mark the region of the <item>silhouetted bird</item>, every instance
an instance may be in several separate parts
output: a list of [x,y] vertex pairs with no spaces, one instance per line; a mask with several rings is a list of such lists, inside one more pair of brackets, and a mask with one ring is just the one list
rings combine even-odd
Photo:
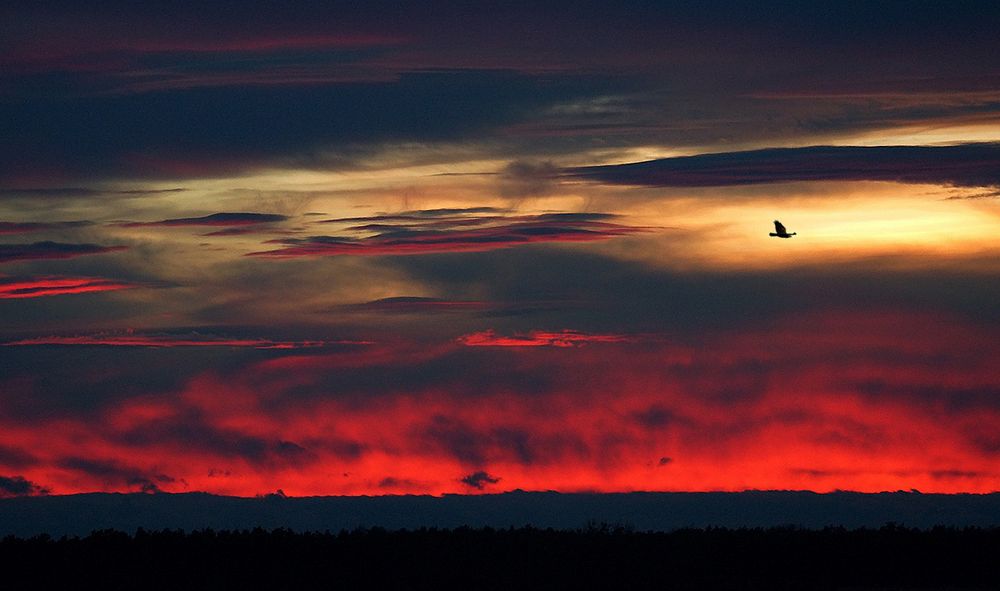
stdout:
[[770,233],[769,236],[774,237],[785,238],[789,238],[797,234],[794,232],[788,233],[784,225],[779,222],[778,220],[774,220],[775,232]]

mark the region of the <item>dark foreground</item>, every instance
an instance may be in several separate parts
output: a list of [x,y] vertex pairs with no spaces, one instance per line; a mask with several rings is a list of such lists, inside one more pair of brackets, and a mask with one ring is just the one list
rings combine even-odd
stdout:
[[336,531],[378,527],[393,530],[427,527],[454,528],[462,526],[503,529],[526,526],[564,530],[579,529],[589,522],[624,523],[639,531],[664,531],[707,527],[760,528],[787,526],[816,529],[832,526],[878,528],[890,522],[926,529],[939,525],[955,527],[1000,527],[1000,494],[926,494],[902,492],[869,494],[852,492],[816,493],[805,491],[750,491],[734,493],[618,493],[606,494],[515,491],[501,494],[428,496],[424,495],[356,497],[284,497],[272,494],[257,498],[226,497],[202,493],[168,494],[117,494],[97,493],[0,499],[0,537],[11,534],[25,538],[44,533],[54,536],[84,536],[95,530],[114,529],[124,531],[178,529],[189,531],[199,529],[231,530],[287,528],[296,531]]
[[134,536],[111,530],[95,532],[85,538],[8,537],[0,541],[0,570],[5,588],[44,589],[88,587],[102,589],[753,589],[1000,589],[1000,528],[937,528],[922,530],[889,525],[879,529],[701,529],[641,533],[618,527],[597,526],[578,530],[463,528],[389,531],[379,528],[332,533],[294,533],[288,530],[137,532]]

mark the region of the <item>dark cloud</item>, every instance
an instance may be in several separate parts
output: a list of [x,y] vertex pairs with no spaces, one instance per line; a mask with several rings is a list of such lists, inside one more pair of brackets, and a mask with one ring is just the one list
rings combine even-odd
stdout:
[[116,196],[125,197],[139,197],[167,193],[175,193],[188,190],[184,188],[150,189],[135,189],[127,190],[101,189],[86,187],[44,187],[22,188],[6,188],[0,187],[0,199],[37,199],[46,200]]
[[902,478],[909,478],[926,475],[935,480],[980,479],[995,476],[990,472],[955,469],[925,470],[898,470],[886,471],[863,469],[850,469],[824,470],[800,468],[790,470],[790,472],[809,476],[815,478],[825,478],[864,475],[868,476],[889,473]]
[[0,221],[0,235],[7,234],[19,234],[53,230],[58,230],[78,228],[88,226],[93,222],[83,221],[53,222],[6,222]]
[[462,312],[480,315],[486,317],[501,317],[520,316],[548,311],[562,310],[580,304],[568,301],[532,302],[507,302],[447,299],[413,296],[396,296],[355,304],[348,304],[336,307],[337,311],[382,313],[387,314],[429,314]]
[[412,216],[420,218],[427,218],[444,217],[460,215],[500,214],[509,211],[501,208],[479,206],[481,207],[449,208],[441,208],[405,211],[397,215],[404,216]]
[[342,306],[343,309],[362,311],[396,313],[419,313],[482,310],[494,307],[490,302],[472,301],[457,301],[426,297],[406,296],[395,296],[357,304]]
[[576,433],[567,432],[553,433],[537,433],[516,425],[499,426],[486,429],[473,426],[451,417],[437,414],[426,425],[413,431],[411,437],[429,449],[455,459],[465,464],[480,465],[489,462],[511,462],[522,466],[559,464],[569,461],[577,461],[590,457],[591,451],[586,442]]
[[37,463],[37,459],[33,455],[22,449],[15,447],[11,447],[4,445],[0,445],[0,465],[8,468],[17,469],[22,469],[33,465]]
[[139,492],[149,494],[159,493],[163,492],[160,485],[180,484],[187,488],[187,482],[183,479],[177,479],[164,474],[154,474],[148,477],[144,476],[136,476],[128,479],[126,483],[131,488],[138,489]]
[[[0,388],[0,415],[29,423],[40,420],[47,416],[82,417],[89,421],[99,421],[104,408],[124,402],[135,397],[151,394],[168,395],[181,389],[185,383],[202,371],[221,369],[243,355],[252,354],[257,350],[223,348],[210,350],[187,348],[120,347],[113,349],[86,347],[7,347],[0,357],[0,375],[6,376],[6,385]],[[95,362],[107,369],[105,374],[93,372]],[[28,392],[35,394],[38,398],[22,397]],[[30,376],[32,384],[20,381]]]
[[[930,404],[944,411],[953,412],[979,408],[989,408],[1000,412],[1000,387],[993,385],[962,386],[938,384],[934,385],[911,383],[899,380],[890,382],[885,380],[872,379],[861,381],[845,380],[845,384],[864,396],[881,400],[919,400],[924,404]],[[939,364],[944,360],[933,360]]]
[[404,478],[399,478],[390,476],[382,479],[377,485],[378,489],[389,490],[396,490],[400,489],[413,490],[421,490],[427,488],[427,483],[412,479]]
[[989,191],[971,195],[955,195],[944,198],[947,200],[966,200],[989,199],[1000,197],[1000,191]]
[[499,483],[501,479],[490,474],[485,471],[477,471],[463,477],[460,481],[468,486],[482,491],[487,485]]
[[[113,436],[116,440],[140,449],[149,446],[175,446],[197,453],[206,453],[226,458],[242,460],[259,467],[288,466],[303,466],[315,462],[317,456],[315,452],[292,441],[247,434],[234,429],[220,428],[209,424],[201,412],[195,409],[181,409],[176,416],[148,421],[134,428]],[[360,452],[348,444],[331,447],[330,451],[341,452],[343,458],[356,459]]]
[[284,230],[276,229],[267,225],[251,225],[228,227],[218,230],[201,234],[199,235],[208,237],[229,236],[237,236],[248,235],[257,233],[274,235],[291,234],[294,232]]
[[25,479],[21,476],[0,476],[0,498],[26,496],[45,495],[51,492],[46,488],[44,488],[35,483]]
[[895,182],[940,184],[971,187],[1000,186],[1000,143],[976,143],[948,146],[887,146],[867,147],[845,146],[817,146],[801,148],[780,148],[668,158],[636,163],[567,169],[565,173],[572,177],[614,184],[677,187],[723,186],[800,181],[891,181]]
[[499,181],[499,191],[502,196],[518,198],[539,196],[549,194],[557,185],[560,170],[551,162],[534,163],[521,161],[516,161],[509,164],[500,172]]
[[[191,347],[218,347],[286,350],[320,348],[333,345],[349,344],[344,341],[285,341],[255,338],[230,338],[196,333],[182,334],[144,334],[131,332],[124,334],[105,333],[88,335],[35,337],[5,342],[0,342],[0,346],[76,346],[99,347],[135,347],[158,348]],[[350,344],[364,344],[352,342]]]
[[359,239],[333,236],[315,236],[301,239],[293,238],[268,241],[286,246],[276,250],[255,252],[249,256],[284,258],[318,256],[353,255],[366,256],[422,254],[452,252],[478,252],[544,242],[577,242],[603,240],[645,231],[641,228],[596,221],[544,220],[510,223],[502,225],[464,230],[417,230],[402,228],[385,231],[371,237]]
[[28,138],[18,146],[0,145],[0,156],[6,165],[0,179],[4,184],[29,188],[40,175],[70,181],[110,178],[177,178],[210,177],[267,167],[323,168],[366,165],[366,159],[382,145],[417,141],[431,143],[454,142],[482,136],[549,105],[589,94],[608,84],[606,80],[541,79],[508,71],[490,70],[423,71],[403,74],[392,81],[342,84],[308,84],[284,86],[212,86],[164,92],[63,96],[60,92],[13,101],[0,101],[0,135]]
[[527,217],[526,219],[548,222],[596,222],[612,220],[621,217],[617,214],[598,212],[557,212],[553,213],[548,213]]
[[936,479],[974,479],[993,476],[990,474],[978,471],[956,470],[935,470],[930,472],[931,476]]
[[[383,214],[358,218],[346,218],[331,220],[325,220],[319,223],[343,223],[349,221],[365,221],[369,223],[348,226],[343,229],[353,232],[379,233],[435,231],[466,231],[487,232],[489,228],[495,228],[504,224],[540,224],[577,223],[586,225],[592,222],[606,222],[622,217],[616,214],[597,212],[561,212],[537,214],[514,214],[509,211],[488,207],[477,208],[424,210],[417,212],[406,212],[398,214]],[[479,225],[483,229],[473,229]]]
[[[326,167],[332,162],[366,165],[366,161],[344,154],[401,142],[469,142],[509,159],[514,145],[520,162],[545,162],[550,154],[625,145],[696,145],[787,136],[953,118],[958,114],[995,116],[998,112],[996,73],[982,56],[992,51],[998,10],[991,2],[963,2],[961,8],[899,2],[831,7],[813,3],[792,6],[782,0],[742,6],[694,7],[685,3],[636,1],[611,5],[599,2],[497,5],[471,12],[449,0],[412,6],[375,2],[352,6],[296,3],[294,10],[264,2],[247,11],[219,8],[163,10],[116,3],[87,11],[66,4],[14,7],[7,13],[0,40],[0,85],[6,98],[0,106],[0,135],[20,139],[0,149],[6,176],[15,179],[207,175],[271,165]],[[546,191],[544,170],[512,171],[502,192],[523,196]],[[789,97],[825,90],[825,95],[790,105]],[[913,107],[912,89],[935,95]],[[873,46],[900,59],[871,59]],[[828,99],[848,92],[861,100]]]
[[419,431],[419,437],[427,442],[433,447],[441,450],[464,463],[471,464],[480,464],[486,461],[490,448],[490,443],[483,435],[473,428],[447,416],[439,415],[432,418],[431,422]]
[[212,214],[200,217],[167,219],[153,222],[130,222],[119,224],[124,227],[152,227],[161,226],[165,227],[186,226],[234,226],[239,227],[284,221],[288,219],[286,215],[258,213],[234,212]]
[[0,244],[0,263],[23,260],[42,259],[67,259],[85,255],[106,253],[124,250],[126,246],[104,246],[92,244],[63,243],[48,241],[25,244]]
[[444,218],[454,221],[468,219],[463,216],[476,216],[469,219],[496,219],[488,214],[505,214],[510,210],[492,207],[469,207],[467,208],[440,208],[420,210],[411,210],[394,213],[382,213],[370,216],[351,217],[322,220],[317,223],[371,222],[378,224],[394,222],[424,222],[429,219]]
[[[973,60],[976,51],[989,47],[991,26],[999,15],[993,3],[967,1],[956,7],[889,1],[878,6],[793,4],[777,0],[751,5],[720,3],[696,7],[683,2],[634,0],[610,5],[597,1],[494,5],[483,11],[462,11],[462,4],[446,0],[415,7],[380,1],[356,5],[294,3],[292,8],[271,2],[255,3],[253,11],[237,12],[226,4],[197,11],[183,7],[166,14],[157,8],[116,2],[87,11],[66,3],[12,8],[2,44],[5,65],[13,73],[48,71],[76,72],[100,79],[137,71],[143,73],[132,83],[181,82],[203,72],[202,84],[235,84],[233,77],[246,85],[250,73],[272,74],[260,82],[302,78],[320,80],[339,75],[379,72],[384,76],[421,68],[502,68],[533,72],[604,70],[645,71],[659,67],[690,75],[689,68],[699,65],[753,64],[767,56],[769,68],[785,74],[798,60],[808,66],[829,65],[814,78],[844,76],[851,71],[866,81],[873,70],[898,75],[909,70],[908,60],[854,60],[875,41],[887,54],[913,56],[929,74],[958,74],[989,69]],[[844,53],[851,67],[837,67],[829,49]],[[729,65],[725,72],[733,75],[757,72]],[[68,25],[75,25],[73,36],[63,33]]]
[[112,486],[124,486],[130,489],[145,493],[154,493],[161,492],[160,485],[164,484],[183,483],[183,481],[164,474],[146,471],[111,460],[102,460],[80,457],[69,457],[56,462],[59,467],[88,475],[104,481]]
[[69,457],[60,460],[57,465],[62,468],[70,470],[82,472],[102,478],[112,480],[118,480],[127,481],[135,478],[139,471],[133,468],[124,466],[116,462],[80,457]]
[[[413,230],[411,231],[442,229],[455,229],[464,227],[481,226],[504,219],[499,216],[492,216],[488,217],[456,218],[447,218],[428,220],[415,220],[405,223],[370,223],[346,227],[345,230],[355,232],[368,232],[377,233],[404,230]],[[395,220],[398,222],[403,220]]]
[[656,429],[667,427],[673,424],[682,423],[686,423],[685,419],[681,418],[672,411],[660,405],[654,405],[644,410],[634,412],[632,416],[639,424],[647,428]]
[[[669,333],[688,337],[706,328],[753,325],[794,311],[863,307],[867,309],[906,307],[910,309],[947,311],[975,321],[992,325],[1000,322],[1000,309],[991,304],[992,298],[1000,298],[1000,286],[988,276],[944,260],[923,270],[897,264],[893,259],[872,259],[834,265],[818,263],[777,270],[713,271],[657,269],[641,262],[629,262],[582,251],[571,252],[542,246],[534,249],[514,249],[466,255],[411,257],[384,260],[384,264],[407,274],[436,293],[488,293],[493,300],[507,302],[567,302],[549,311],[552,317],[534,315],[521,321],[517,318],[493,328],[507,332],[537,331],[540,321],[549,326],[573,328],[587,333]],[[676,240],[688,239],[678,233]]]

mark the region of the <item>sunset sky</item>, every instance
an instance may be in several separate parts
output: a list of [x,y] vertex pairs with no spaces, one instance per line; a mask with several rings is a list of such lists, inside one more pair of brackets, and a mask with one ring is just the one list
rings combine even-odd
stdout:
[[[0,7],[0,496],[106,491],[314,495],[492,493],[517,489],[571,491],[911,490],[952,493],[1000,491],[1000,2],[575,2],[23,2]],[[769,238],[776,218],[796,237]]]

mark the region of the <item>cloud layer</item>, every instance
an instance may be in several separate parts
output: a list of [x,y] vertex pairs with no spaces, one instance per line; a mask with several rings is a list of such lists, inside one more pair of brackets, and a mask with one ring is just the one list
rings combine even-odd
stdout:
[[[306,238],[291,238],[269,241],[269,243],[282,244],[283,248],[267,251],[253,252],[251,256],[282,258],[347,255],[371,256],[390,255],[407,255],[454,252],[479,252],[545,242],[586,242],[602,240],[643,232],[644,228],[578,218],[567,213],[567,217],[553,217],[539,216],[531,220],[502,223],[481,228],[459,229],[465,223],[461,220],[445,220],[444,225],[450,229],[426,229],[393,225],[355,226],[355,230],[376,232],[372,236],[361,238],[338,236],[314,236]],[[483,220],[471,219],[473,225],[487,223]]]
[[284,221],[289,218],[283,215],[275,214],[236,212],[225,212],[212,214],[200,217],[167,219],[153,222],[130,222],[122,223],[122,227],[155,227],[206,226],[239,227]]
[[950,185],[968,187],[1000,187],[1000,143],[978,143],[949,146],[888,146],[866,147],[844,146],[818,146],[802,148],[780,148],[679,157],[625,164],[574,168],[564,172],[572,177],[614,184],[674,187],[726,186],[801,181],[883,181]]
[[93,254],[100,254],[125,250],[126,246],[104,246],[93,244],[64,243],[49,241],[43,241],[26,244],[0,244],[0,263],[38,259],[66,259]]
[[[859,129],[996,117],[999,110],[997,73],[981,57],[991,51],[998,8],[991,2],[964,2],[959,9],[891,1],[878,7],[801,5],[790,11],[784,2],[700,10],[679,2],[614,4],[598,2],[505,6],[474,14],[440,0],[417,8],[376,3],[354,6],[258,6],[251,12],[177,10],[168,15],[153,9],[114,2],[99,10],[81,11],[70,5],[13,7],[0,40],[5,101],[0,104],[0,133],[24,139],[1,149],[4,184],[29,189],[42,179],[80,180],[113,177],[189,177],[273,167],[364,166],[365,155],[385,144],[459,142],[503,154],[514,144],[528,158],[543,145],[559,155],[592,146],[663,145],[703,146],[725,141],[752,142]],[[516,166],[509,169],[503,191],[512,197],[547,193],[545,166],[533,171]],[[907,56],[896,60],[871,60],[870,48],[877,45],[887,55]]]
[[278,341],[266,339],[250,339],[228,338],[194,333],[181,335],[175,334],[131,334],[120,334],[36,337],[5,342],[0,342],[0,346],[77,346],[100,347],[135,347],[158,348],[191,347],[217,347],[267,349],[289,349],[320,348],[332,345],[353,344],[367,344],[350,341]]
[[[990,333],[948,318],[882,313],[823,314],[785,317],[774,329],[713,332],[695,346],[658,339],[613,339],[586,346],[468,347],[460,342],[414,342],[398,339],[391,343],[301,351],[265,350],[202,370],[187,370],[164,357],[171,349],[141,349],[144,370],[127,379],[131,392],[111,387],[129,360],[115,359],[111,368],[79,368],[79,386],[64,394],[86,405],[75,411],[53,401],[61,394],[46,383],[25,381],[25,369],[5,372],[1,468],[59,493],[86,490],[204,490],[245,496],[281,488],[290,494],[420,492],[529,489],[584,490],[683,490],[760,488],[957,491],[995,491],[1000,479],[994,465],[1000,416],[995,394],[996,348]],[[153,374],[162,362],[174,379],[160,384]],[[52,363],[82,358],[73,348]],[[45,412],[29,422],[26,418],[33,403]],[[95,395],[81,399],[80,387],[94,388]],[[574,345],[577,333],[557,333]]]
[[0,221],[0,235],[9,234],[21,234],[45,231],[69,229],[84,227],[90,225],[90,222],[82,221],[60,222],[8,222]]

